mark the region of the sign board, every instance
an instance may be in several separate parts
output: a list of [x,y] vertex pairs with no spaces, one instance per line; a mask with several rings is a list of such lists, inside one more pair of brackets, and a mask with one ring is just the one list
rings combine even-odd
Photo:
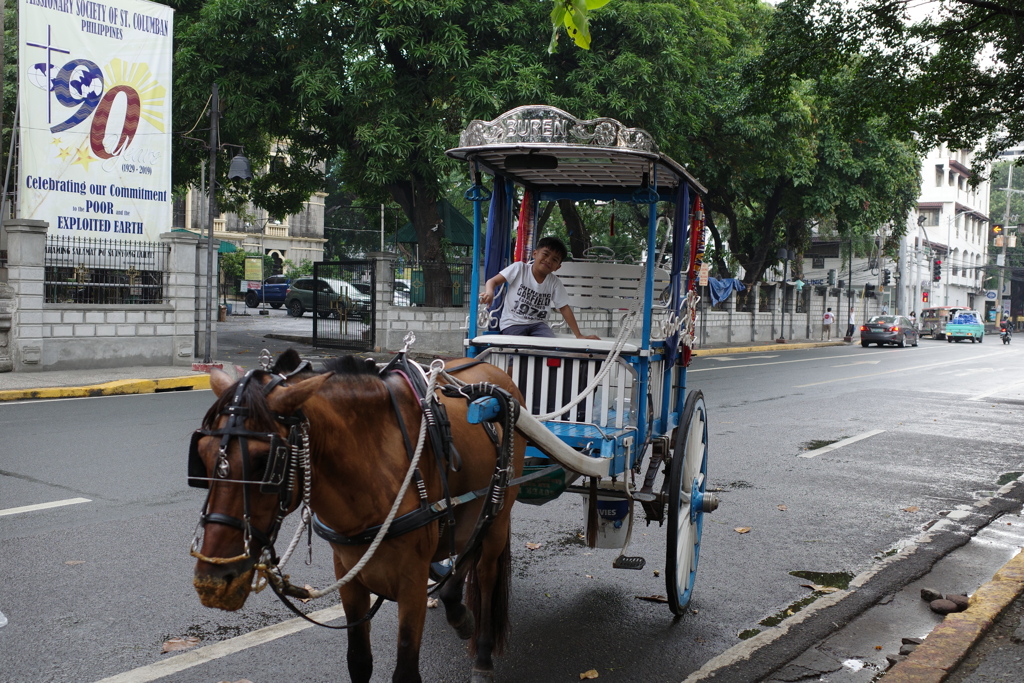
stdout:
[[263,278],[263,269],[264,259],[261,257],[254,257],[250,258],[245,258],[244,265],[244,280],[254,280],[262,282]]
[[986,300],[993,301],[997,299],[997,294],[996,290],[986,290],[985,294]]
[[138,0],[20,0],[18,45],[21,154],[19,168],[19,217],[48,221],[50,234],[155,241],[161,233],[170,231],[173,202],[171,192],[171,100],[173,29],[174,10],[164,5]]
[[699,274],[699,286],[707,286],[708,284],[710,267],[708,263],[704,263],[700,265]]

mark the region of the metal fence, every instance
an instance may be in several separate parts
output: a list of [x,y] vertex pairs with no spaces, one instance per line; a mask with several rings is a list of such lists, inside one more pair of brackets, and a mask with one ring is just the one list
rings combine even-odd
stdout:
[[[422,261],[408,262],[400,261],[396,264],[392,304],[400,306],[440,306],[467,307],[469,302],[472,268],[471,262],[466,259],[449,261]],[[434,291],[427,291],[432,284]]]
[[73,236],[54,235],[47,237],[45,257],[44,294],[46,303],[105,304],[134,305],[165,303],[165,270],[170,251],[170,246],[157,242],[145,242]]

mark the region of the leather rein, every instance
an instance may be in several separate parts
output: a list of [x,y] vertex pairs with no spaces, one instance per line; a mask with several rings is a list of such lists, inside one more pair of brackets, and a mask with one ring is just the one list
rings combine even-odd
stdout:
[[[302,474],[306,485],[302,501],[308,509],[310,483],[308,422],[301,410],[292,415],[275,415],[276,422],[288,428],[287,440],[276,433],[251,431],[244,426],[250,409],[242,404],[247,386],[256,371],[249,371],[237,384],[230,403],[219,414],[228,418],[226,425],[217,429],[199,429],[193,434],[189,458],[189,486],[208,488],[210,481],[243,484],[243,519],[208,511],[209,493],[204,503],[189,554],[207,563],[220,565],[253,559],[249,541],[254,538],[264,546],[258,567],[280,600],[295,614],[312,623],[332,629],[349,629],[372,618],[386,598],[379,595],[368,613],[357,621],[335,627],[310,619],[287,598],[309,599],[309,590],[290,584],[282,573],[274,545],[284,517],[288,514],[298,488],[298,475]],[[440,388],[443,394],[472,401],[485,396],[496,398],[502,407],[495,421],[503,422],[500,440],[492,424],[483,423],[496,449],[497,463],[487,487],[454,497],[449,492],[447,470],[457,471],[462,461],[452,443],[451,430],[443,404],[433,396],[427,396],[427,383],[422,366],[409,360],[402,352],[380,371],[381,380],[394,373],[403,376],[421,407],[442,483],[443,500],[428,502],[426,487],[418,470],[413,474],[420,503],[418,509],[395,519],[384,538],[392,538],[440,520],[450,545],[450,568],[442,575],[431,574],[437,583],[430,590],[435,593],[477,549],[490,525],[504,505],[505,492],[509,487],[548,473],[557,466],[513,480],[513,433],[520,405],[505,391],[489,383],[446,385]],[[232,558],[207,557],[201,554],[201,529],[211,522],[242,530],[244,542],[244,553]],[[454,536],[454,507],[484,497],[483,508],[467,545],[456,556]],[[314,513],[307,518],[304,509],[303,523],[296,535],[296,541],[306,525],[330,543],[346,545],[367,545],[380,530],[381,524],[347,537],[326,526]],[[278,493],[278,502],[271,525],[263,531],[254,527],[251,521],[250,485],[259,485],[262,493]],[[221,437],[213,477],[206,476],[206,469],[198,454],[198,441],[205,436]],[[268,461],[261,478],[255,480],[248,445],[250,439],[270,443]],[[242,470],[240,479],[232,476],[226,453],[231,439],[239,439]],[[273,374],[262,390],[264,396],[300,372],[313,369],[306,360],[297,369],[285,375]],[[413,448],[393,389],[386,384],[410,459]],[[483,362],[474,361],[449,370],[455,373]]]

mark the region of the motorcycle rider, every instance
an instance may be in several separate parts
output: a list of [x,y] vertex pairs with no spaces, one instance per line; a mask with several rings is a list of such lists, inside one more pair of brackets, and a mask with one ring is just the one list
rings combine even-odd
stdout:
[[1001,334],[1004,333],[1007,335],[1012,335],[1012,324],[1007,316],[1001,320],[999,325]]

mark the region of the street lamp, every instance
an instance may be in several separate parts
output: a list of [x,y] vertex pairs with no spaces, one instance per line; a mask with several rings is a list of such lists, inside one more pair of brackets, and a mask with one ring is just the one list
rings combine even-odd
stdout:
[[781,302],[782,306],[781,329],[780,337],[775,341],[778,343],[786,343],[785,332],[786,297],[787,291],[786,286],[788,262],[794,258],[794,252],[787,247],[783,247],[778,249],[777,256],[783,261],[784,267],[782,283],[782,293]]
[[[219,140],[219,94],[218,87],[215,82],[212,87],[209,149],[210,153],[209,164],[208,237],[207,249],[205,332],[204,363],[211,363],[212,312],[213,302],[213,274],[214,232],[215,218],[217,214],[216,201],[216,155],[221,146],[236,146],[234,145],[222,145]],[[240,153],[233,158],[229,167],[228,178],[252,179],[252,172],[248,160]]]

